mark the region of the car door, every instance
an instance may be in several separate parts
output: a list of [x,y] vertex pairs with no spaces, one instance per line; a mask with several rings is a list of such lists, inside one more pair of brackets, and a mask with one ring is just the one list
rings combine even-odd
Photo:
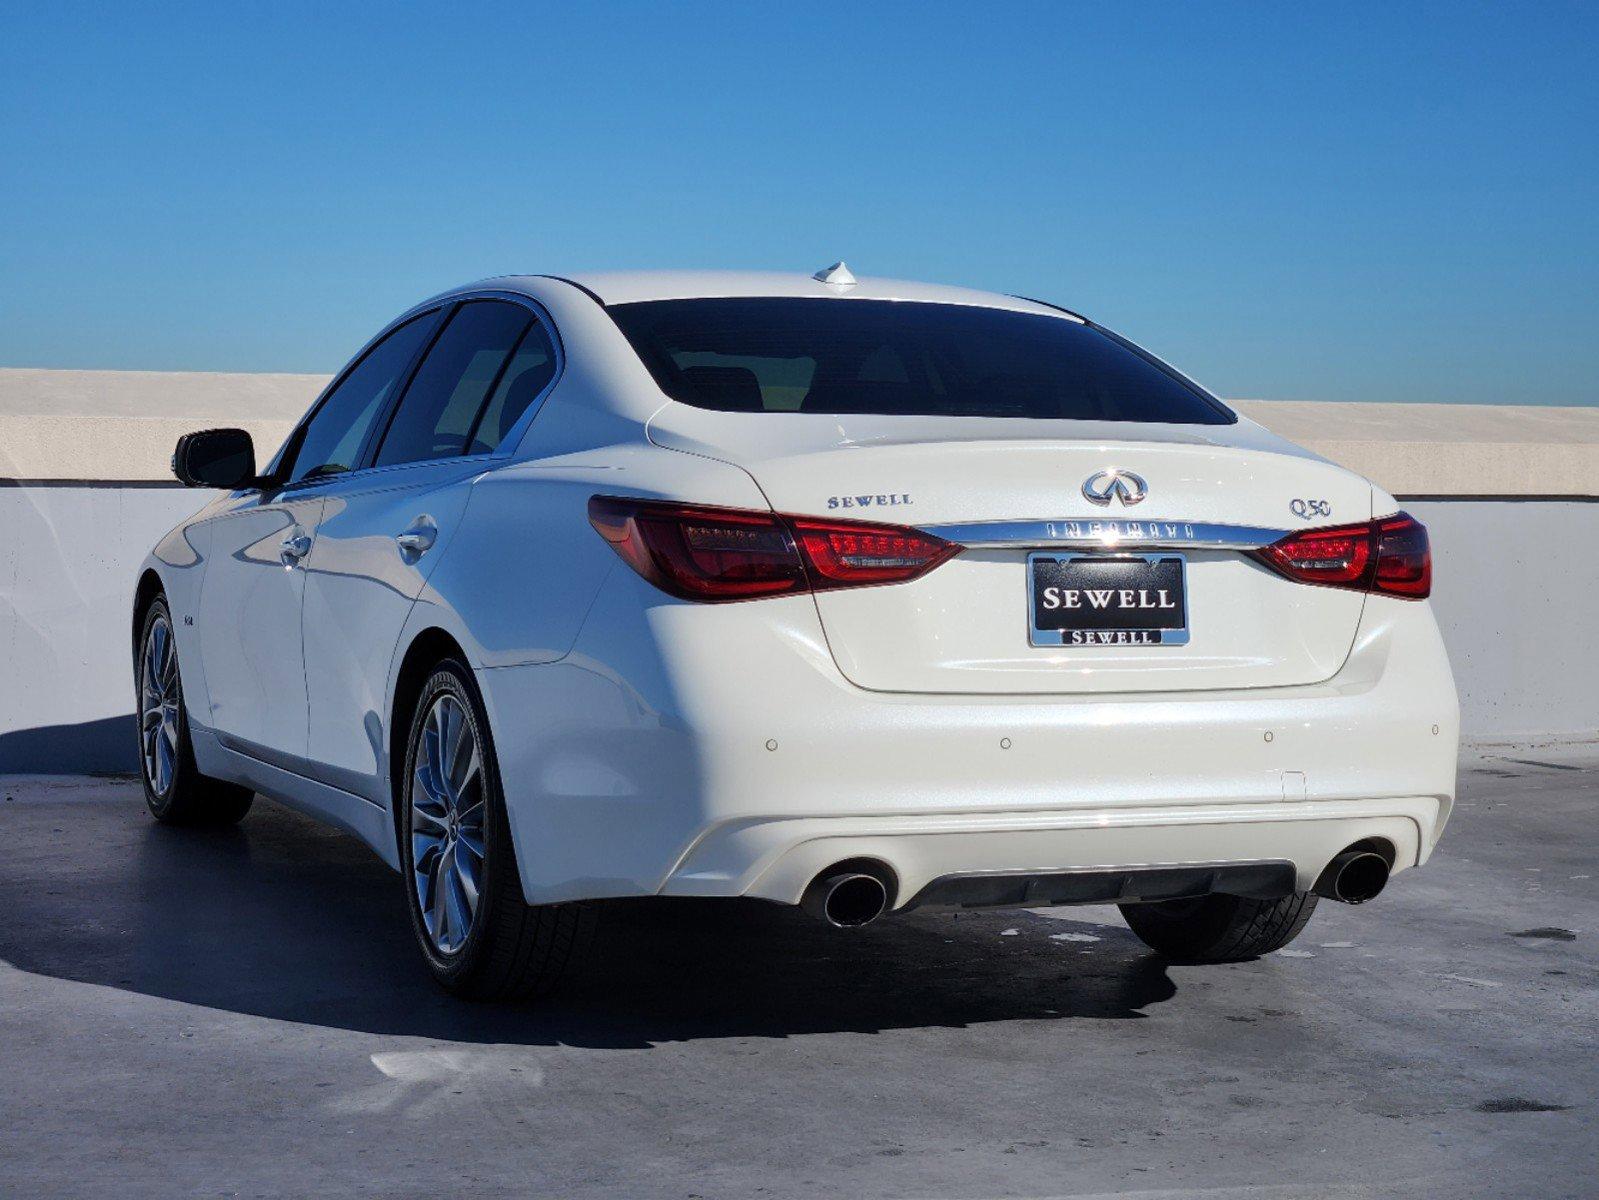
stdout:
[[504,436],[554,372],[554,348],[531,308],[506,299],[470,299],[455,307],[392,412],[367,469],[323,484],[325,503],[314,546],[307,561],[305,608],[305,661],[310,719],[308,756],[313,774],[333,785],[386,804],[386,684],[396,646],[411,609],[464,511],[473,480],[488,467]]
[[230,747],[291,771],[303,767],[308,726],[302,631],[305,566],[326,500],[319,482],[357,464],[396,390],[404,381],[438,316],[435,312],[406,322],[372,345],[340,376],[289,440],[269,474],[276,482],[265,490],[239,493],[209,524],[210,553],[201,589],[198,633],[204,662],[210,725]]

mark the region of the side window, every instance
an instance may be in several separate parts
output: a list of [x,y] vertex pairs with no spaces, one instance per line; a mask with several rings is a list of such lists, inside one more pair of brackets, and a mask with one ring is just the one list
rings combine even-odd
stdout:
[[351,470],[369,433],[437,321],[437,312],[422,315],[395,329],[382,341],[372,348],[327,397],[304,427],[287,478],[288,482]]
[[454,314],[419,367],[390,424],[376,458],[377,465],[398,464],[463,455],[477,418],[521,337],[532,323],[532,315],[522,306],[502,301],[484,300],[464,303]]
[[553,378],[556,367],[556,354],[552,343],[542,323],[535,323],[526,331],[483,412],[473,435],[469,453],[486,453],[495,450]]

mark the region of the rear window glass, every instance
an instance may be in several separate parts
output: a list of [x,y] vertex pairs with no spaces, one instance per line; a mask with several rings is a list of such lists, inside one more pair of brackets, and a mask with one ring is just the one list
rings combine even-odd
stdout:
[[665,392],[672,398],[697,407],[723,411],[1000,417],[1228,425],[1236,419],[1224,406],[1152,358],[1113,335],[1065,318],[970,306],[909,302],[791,298],[733,298],[650,301],[610,306],[608,310]]

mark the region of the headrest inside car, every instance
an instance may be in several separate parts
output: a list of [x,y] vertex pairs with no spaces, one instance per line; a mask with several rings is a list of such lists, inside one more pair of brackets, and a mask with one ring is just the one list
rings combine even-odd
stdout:
[[709,407],[723,411],[757,412],[765,410],[763,396],[756,374],[748,368],[704,365],[684,368],[681,375],[702,396]]

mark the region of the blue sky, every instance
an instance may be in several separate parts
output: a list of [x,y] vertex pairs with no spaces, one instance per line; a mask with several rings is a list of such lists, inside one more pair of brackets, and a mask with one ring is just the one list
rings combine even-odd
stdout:
[[954,282],[1055,299],[1137,338],[1226,396],[1299,399],[1599,403],[1599,5],[763,5],[87,5],[0,3],[0,366],[330,372],[391,314],[436,289],[489,274],[642,266],[813,269],[844,256],[857,272]]

